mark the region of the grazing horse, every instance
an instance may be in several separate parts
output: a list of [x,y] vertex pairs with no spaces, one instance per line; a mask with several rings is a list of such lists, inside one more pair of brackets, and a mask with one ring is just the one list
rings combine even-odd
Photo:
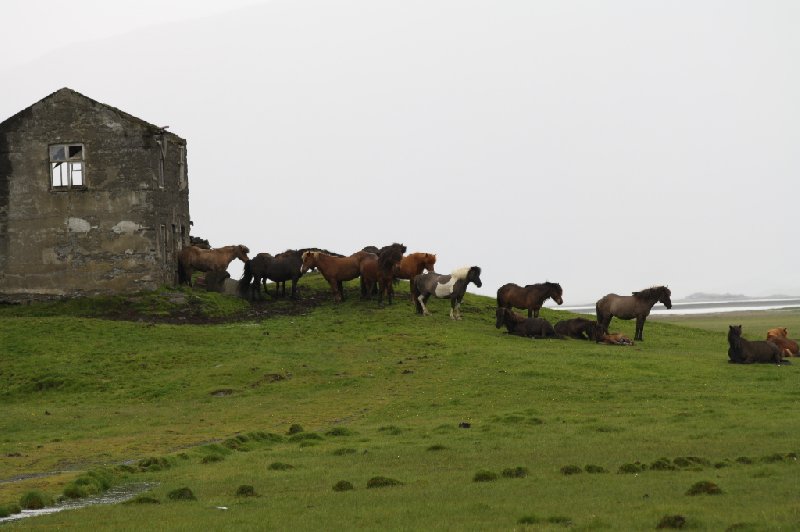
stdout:
[[361,283],[362,297],[369,298],[375,290],[375,286],[379,285],[378,295],[379,297],[379,304],[382,304],[384,292],[386,293],[390,305],[392,304],[394,291],[392,284],[394,277],[395,267],[403,257],[403,254],[406,250],[406,245],[395,243],[389,246],[385,246],[379,250],[375,259],[368,258],[361,262]]
[[667,309],[671,309],[671,290],[664,286],[656,286],[637,292],[633,292],[631,296],[622,296],[612,293],[605,296],[596,302],[596,308],[597,321],[602,327],[606,333],[613,316],[625,320],[636,318],[636,327],[634,340],[643,342],[643,329],[646,318],[657,301],[663,303]]
[[549,322],[543,318],[526,318],[516,314],[513,310],[503,307],[498,307],[496,311],[496,328],[506,327],[509,334],[532,338],[545,338],[550,337],[562,339],[564,337],[557,333]]
[[741,337],[742,331],[742,325],[729,326],[728,338],[729,346],[728,355],[731,363],[740,363],[749,364],[757,362],[764,363],[773,362],[780,365],[783,360],[782,351],[775,343],[766,341],[749,341]]
[[456,320],[461,320],[460,305],[469,283],[473,283],[478,287],[483,286],[480,278],[481,268],[477,266],[459,268],[448,275],[444,275],[433,272],[416,275],[411,283],[412,293],[415,298],[416,312],[425,315],[431,315],[426,306],[429,296],[434,295],[438,298],[449,298],[451,302],[450,318]]
[[585,340],[594,340],[597,322],[593,320],[589,320],[584,318],[572,318],[574,319],[563,320],[556,323],[554,327],[555,332],[562,336],[566,336],[571,338]]
[[336,257],[317,251],[306,251],[302,256],[302,263],[299,272],[304,273],[312,268],[317,268],[329,284],[334,296],[334,301],[339,302],[344,301],[343,282],[354,279],[360,275],[360,269],[362,261],[377,256],[369,252],[359,251],[347,257]]
[[204,272],[215,271],[225,271],[232,260],[237,258],[246,264],[249,260],[248,256],[249,250],[245,245],[231,245],[213,249],[204,249],[194,246],[189,246],[182,249],[178,254],[178,272],[179,284],[187,284],[191,286],[191,279],[192,275],[195,270]]
[[798,355],[799,347],[797,342],[788,338],[788,330],[785,328],[774,328],[767,331],[767,341],[773,342],[781,349],[783,356],[789,357]]
[[266,279],[275,281],[275,296],[286,296],[286,281],[291,280],[291,298],[296,299],[296,289],[297,283],[302,274],[300,270],[302,263],[301,254],[296,250],[288,250],[275,256],[268,253],[260,253],[245,265],[243,274],[239,282],[238,290],[242,297],[255,299],[260,297],[262,283],[266,293]]
[[522,287],[513,283],[509,283],[500,287],[497,292],[497,303],[498,307],[515,308],[527,309],[528,313],[528,317],[538,317],[540,309],[546,299],[551,298],[560,306],[563,302],[562,296],[563,292],[559,283],[544,282]]

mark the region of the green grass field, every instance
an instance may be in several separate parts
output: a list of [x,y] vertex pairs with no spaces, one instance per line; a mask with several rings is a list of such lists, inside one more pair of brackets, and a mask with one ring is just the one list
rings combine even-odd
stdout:
[[[103,319],[102,315],[130,316],[130,310],[162,317],[186,306],[217,316],[240,316],[249,309],[246,302],[187,291],[135,298],[0,308],[0,508],[16,504],[33,489],[55,498],[92,486],[87,471],[116,485],[150,485],[135,503],[95,506],[4,524],[8,529],[95,528],[101,529],[456,530],[653,529],[667,516],[689,528],[715,530],[791,530],[800,528],[799,418],[792,413],[800,392],[800,366],[728,365],[726,333],[730,316],[653,319],[645,327],[645,340],[633,347],[606,346],[575,340],[533,340],[509,336],[494,327],[494,299],[469,294],[462,306],[463,322],[450,321],[447,301],[431,301],[432,317],[417,317],[401,284],[394,305],[379,309],[376,302],[359,301],[352,282],[346,303],[334,306],[318,276],[301,279],[301,297],[321,301],[318,306],[266,301],[284,311],[214,324],[171,324],[140,320]],[[767,327],[784,326],[800,332],[800,313],[737,316],[748,338],[761,339]],[[197,500],[173,500],[169,493],[184,486],[190,488]],[[633,336],[633,323],[614,320],[611,329]],[[553,322],[572,315],[545,308],[543,315]],[[703,481],[697,495],[686,494]]]

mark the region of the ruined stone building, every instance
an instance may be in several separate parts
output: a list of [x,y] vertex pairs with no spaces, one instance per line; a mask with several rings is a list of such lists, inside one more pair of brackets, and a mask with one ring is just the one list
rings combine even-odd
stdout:
[[121,293],[153,289],[176,282],[176,253],[189,242],[189,216],[186,141],[173,133],[64,87],[0,123],[0,301],[47,297]]

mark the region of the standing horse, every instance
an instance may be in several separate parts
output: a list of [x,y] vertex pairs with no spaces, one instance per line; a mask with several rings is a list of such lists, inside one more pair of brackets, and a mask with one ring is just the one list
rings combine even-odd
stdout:
[[376,258],[375,254],[362,251],[357,252],[347,257],[336,257],[317,251],[306,251],[302,256],[302,263],[299,272],[304,273],[312,268],[317,268],[329,284],[334,296],[334,301],[339,302],[344,301],[343,282],[354,279],[360,275],[360,268],[362,261],[371,258]]
[[456,320],[461,320],[460,305],[469,283],[473,283],[478,287],[483,286],[480,278],[481,268],[477,266],[465,267],[455,270],[450,275],[443,275],[432,272],[415,276],[411,286],[417,313],[425,315],[431,315],[426,306],[429,296],[434,295],[438,298],[449,298],[451,302],[450,318]]
[[527,309],[528,313],[528,317],[538,317],[540,309],[546,299],[551,298],[560,306],[563,302],[562,296],[563,292],[559,283],[544,282],[522,287],[513,283],[509,283],[500,287],[497,292],[497,301],[498,307]]
[[213,249],[204,249],[194,246],[189,246],[182,249],[178,254],[178,272],[179,284],[185,284],[192,285],[191,281],[192,275],[195,270],[204,272],[215,271],[225,271],[232,260],[237,258],[246,264],[249,260],[248,256],[249,250],[245,245],[231,245]]
[[656,286],[637,292],[633,292],[631,296],[622,296],[612,293],[605,296],[596,302],[596,308],[597,321],[607,333],[613,316],[625,320],[636,318],[635,341],[643,341],[643,329],[645,321],[653,306],[658,302],[663,303],[667,309],[671,309],[671,290],[664,286]]
[[369,258],[362,261],[361,266],[361,283],[362,297],[370,298],[375,289],[376,284],[379,285],[378,295],[379,297],[379,304],[382,304],[384,292],[386,293],[390,305],[392,304],[394,291],[392,284],[394,277],[395,267],[403,257],[403,254],[406,250],[406,245],[395,243],[389,246],[385,246],[379,250],[375,259]]
[[757,362],[767,363],[772,362],[780,365],[783,360],[782,353],[780,348],[775,343],[766,341],[749,341],[741,337],[742,331],[742,325],[734,326],[729,326],[728,338],[729,346],[728,355],[731,363],[740,363],[749,364]]
[[506,327],[509,334],[532,338],[545,338],[550,337],[563,339],[563,336],[557,333],[549,322],[543,318],[526,318],[516,314],[513,310],[503,307],[498,307],[496,311],[496,328]]
[[238,290],[242,297],[254,299],[259,297],[262,284],[266,293],[266,279],[275,281],[275,297],[281,295],[279,291],[282,287],[282,296],[286,296],[286,281],[291,280],[291,298],[296,300],[296,289],[297,283],[302,274],[300,270],[302,263],[301,253],[295,250],[289,250],[274,256],[268,253],[260,253],[247,263],[245,263],[243,275],[239,282]]
[[416,252],[403,257],[395,267],[394,272],[394,279],[401,279],[412,280],[415,276],[420,274],[426,269],[429,273],[433,272],[436,261],[436,255],[428,253]]

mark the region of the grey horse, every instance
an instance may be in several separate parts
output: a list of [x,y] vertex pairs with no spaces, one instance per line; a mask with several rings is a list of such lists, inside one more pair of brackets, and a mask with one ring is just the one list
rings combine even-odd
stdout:
[[646,319],[655,303],[662,302],[668,310],[672,307],[670,289],[664,286],[656,286],[637,292],[633,292],[631,296],[620,296],[616,294],[609,294],[597,301],[596,306],[597,321],[606,333],[613,316],[625,320],[636,319],[636,328],[634,341],[643,341],[643,327]]

